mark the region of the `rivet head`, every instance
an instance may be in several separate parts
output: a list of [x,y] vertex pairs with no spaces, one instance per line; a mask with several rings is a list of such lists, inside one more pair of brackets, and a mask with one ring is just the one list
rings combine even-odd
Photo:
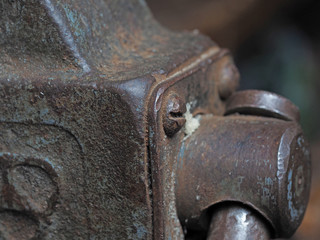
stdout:
[[186,106],[185,102],[176,94],[174,93],[169,96],[166,104],[166,108],[164,109],[163,118],[163,124],[164,130],[167,136],[170,137],[174,136],[184,125],[186,121],[184,115],[186,111]]

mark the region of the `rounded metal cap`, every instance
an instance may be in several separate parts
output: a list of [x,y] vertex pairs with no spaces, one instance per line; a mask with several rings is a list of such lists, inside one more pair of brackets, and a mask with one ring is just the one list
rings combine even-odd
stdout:
[[246,114],[251,115],[271,117],[286,120],[299,122],[300,118],[299,108],[289,100],[277,94],[265,91],[255,90],[245,90],[243,91],[239,91],[233,94],[228,100],[226,107],[226,111],[225,115],[229,115],[235,113]]

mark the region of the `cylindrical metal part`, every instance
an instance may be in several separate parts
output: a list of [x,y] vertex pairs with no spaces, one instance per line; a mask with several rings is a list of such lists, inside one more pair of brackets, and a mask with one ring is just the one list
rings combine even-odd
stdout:
[[178,150],[176,186],[177,211],[180,221],[186,228],[196,230],[206,229],[207,225],[206,210],[218,203],[231,201],[244,204],[254,209],[269,222],[275,233],[275,237],[290,237],[301,223],[308,200],[310,184],[310,162],[308,144],[297,122],[279,120],[273,118],[237,115],[228,117],[208,116],[202,118],[199,128],[190,136],[185,139]]
[[271,236],[268,227],[265,222],[259,215],[248,208],[234,205],[229,205],[225,206],[221,206],[215,210],[213,214],[207,238],[209,240],[228,240],[232,239],[243,240],[269,240]]
[[239,91],[233,94],[228,100],[226,108],[226,116],[235,113],[246,114],[258,116],[264,116],[293,121],[299,122],[300,116],[298,107],[294,105],[291,101],[277,94],[265,91],[257,90],[246,90],[242,91]]

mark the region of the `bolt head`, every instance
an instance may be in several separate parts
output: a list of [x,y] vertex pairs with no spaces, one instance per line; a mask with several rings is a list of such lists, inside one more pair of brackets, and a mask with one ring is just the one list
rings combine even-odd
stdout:
[[166,105],[163,116],[163,124],[164,130],[167,136],[170,137],[174,136],[184,125],[186,121],[184,115],[186,111],[186,105],[184,101],[178,95],[174,93],[169,96]]

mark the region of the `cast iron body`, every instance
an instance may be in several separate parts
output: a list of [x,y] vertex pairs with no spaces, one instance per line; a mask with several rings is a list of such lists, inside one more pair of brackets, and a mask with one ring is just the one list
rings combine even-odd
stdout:
[[[297,151],[287,153],[300,158],[296,165],[291,160],[275,161],[281,134],[268,132],[274,143],[262,137],[270,153],[270,169],[265,172],[260,153],[253,159],[240,158],[236,164],[237,154],[226,159],[226,166],[216,168],[216,157],[205,158],[207,166],[191,155],[201,154],[200,149],[192,145],[195,139],[205,139],[210,147],[204,149],[204,154],[211,154],[217,138],[226,142],[221,151],[214,152],[217,158],[231,149],[244,137],[243,151],[252,151],[248,143],[259,148],[259,143],[253,140],[262,125],[267,122],[282,129],[294,129],[284,147],[303,138],[300,130],[291,112],[276,98],[279,108],[274,112],[266,102],[266,107],[240,95],[229,98],[237,87],[239,75],[227,50],[221,49],[209,39],[196,33],[175,33],[161,27],[152,17],[144,1],[108,0],[18,0],[16,1],[0,1],[0,224],[0,239],[182,239],[191,237],[193,231],[197,232],[195,238],[211,236],[217,227],[212,223],[208,234],[210,217],[215,216],[214,207],[216,203],[233,201],[245,205],[240,211],[253,211],[263,223],[257,222],[267,233],[260,236],[290,236],[301,221],[307,203],[309,182],[308,150],[304,142]],[[238,132],[237,124],[240,118],[251,130],[249,139],[245,131]],[[276,177],[279,171],[283,179],[275,179],[275,188],[263,183],[269,177]],[[240,175],[243,181],[235,191],[232,185]],[[258,116],[222,116],[235,113],[260,115]],[[230,183],[227,187],[219,185],[219,177]],[[250,168],[254,166],[257,170],[241,172],[244,166]],[[222,124],[218,134],[214,131],[215,124]],[[282,120],[262,117],[280,115]],[[185,147],[191,153],[187,156],[182,152]],[[290,218],[290,209],[295,209],[294,217]],[[207,175],[207,169],[213,170],[215,174]],[[184,166],[179,160],[188,159]],[[289,165],[296,176],[290,175]],[[250,186],[257,191],[248,193]],[[279,216],[278,210],[283,210],[284,215]],[[229,138],[224,138],[224,128]],[[185,208],[189,203],[194,208]],[[244,96],[256,95],[250,92]],[[194,180],[190,175],[200,177]],[[223,187],[228,194],[222,194]],[[198,189],[198,181],[203,181]],[[295,188],[292,181],[298,184]]]

